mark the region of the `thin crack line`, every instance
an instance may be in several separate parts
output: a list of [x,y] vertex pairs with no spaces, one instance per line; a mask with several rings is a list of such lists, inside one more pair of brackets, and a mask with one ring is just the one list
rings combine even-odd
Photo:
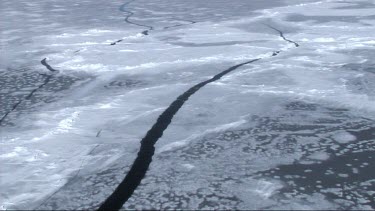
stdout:
[[[129,24],[138,26],[147,28],[147,30],[143,31],[142,34],[147,35],[149,30],[153,30],[153,26],[150,26],[136,23],[129,20],[134,14],[134,13],[130,11],[125,9],[125,7],[129,5],[131,3],[135,1],[136,0],[133,0],[129,1],[120,6],[119,10],[122,12],[128,13],[127,14],[124,20],[124,21]],[[114,42],[110,43],[110,45],[116,45],[118,43],[123,41],[123,39],[120,39]]]
[[[10,110],[3,115],[3,116],[0,120],[0,127],[2,124],[8,116],[11,113],[17,109],[17,108],[23,101],[31,99],[31,98],[35,92],[39,91],[42,88],[49,82],[52,77],[52,75],[40,74],[46,77],[43,83],[36,88],[31,91],[24,99],[22,99],[12,106],[11,110]],[[54,69],[46,62],[46,58],[44,58],[41,62],[47,69],[53,72],[58,71]]]
[[[76,174],[70,179],[69,178],[69,182],[62,186],[54,192],[49,196],[40,204],[35,208],[33,209],[34,211],[36,210],[45,204],[55,195],[59,192],[70,182],[77,177],[78,177],[78,176],[80,172],[83,167],[86,160],[85,157],[82,161],[80,166]],[[96,144],[87,154],[87,155],[91,155],[91,154],[95,149],[101,145],[102,144]]]
[[46,199],[39,205],[35,208],[33,210],[35,211],[36,210],[43,205],[55,195],[64,187],[64,185],[62,186],[57,190],[54,192]]
[[125,17],[124,21],[130,24],[142,27],[148,28],[148,30],[153,30],[153,26],[152,26],[141,24],[136,23],[129,20],[132,15],[133,17],[134,13],[125,9],[125,7],[129,5],[131,3],[135,1],[136,0],[132,0],[128,2],[123,4],[119,9],[120,11],[128,13],[129,14]]
[[99,137],[102,131],[102,129],[101,129],[97,132],[96,137]]
[[[187,20],[177,19],[176,20],[188,22],[190,23],[183,24],[181,23],[182,24],[177,24],[169,26],[164,27],[160,30],[164,30],[177,27],[181,26],[190,25],[197,23],[196,21]],[[117,45],[115,44],[119,43],[123,41],[123,39],[120,39],[114,42],[110,43],[110,45]],[[150,30],[145,30],[140,33],[144,35],[149,35],[149,31],[152,31]],[[157,30],[153,28],[152,30]]]
[[295,45],[295,47],[299,47],[299,44],[296,42],[286,38],[284,35],[284,33],[280,30],[274,27],[267,24],[263,24],[270,28],[278,32],[281,38],[286,41]]
[[[84,165],[84,164],[87,159],[85,157],[82,161],[80,166],[77,172],[70,180],[71,181],[76,178],[79,174]],[[102,144],[96,144],[87,154],[87,155],[91,155],[94,150]]]
[[197,23],[196,21],[186,20],[180,19],[176,19],[174,20],[181,21],[190,22],[186,24],[183,24],[183,23],[170,26],[163,27],[163,29],[175,28],[176,27],[182,26],[189,25]]
[[[134,14],[134,13],[130,11],[125,9],[125,7],[129,5],[131,3],[135,1],[136,0],[132,0],[128,2],[123,4],[120,8],[119,10],[123,12],[125,12],[129,14],[125,17],[124,21],[130,24],[138,26],[147,28],[148,29],[142,32],[142,33],[146,35],[147,35],[148,31],[154,30],[154,27],[149,25],[141,24],[130,21],[130,19]],[[165,29],[179,26],[188,25],[186,24],[176,24],[178,25],[169,26],[162,28]],[[183,21],[190,22],[190,24],[194,24],[198,22],[189,20],[176,19],[177,20]]]
[[[132,21],[130,21],[130,19],[134,14],[134,13],[130,11],[125,9],[126,5],[127,6],[136,0],[132,0],[130,1],[125,3],[118,9],[121,11],[127,13],[127,15],[124,20],[127,23],[138,26],[142,27],[147,28],[147,29],[141,32],[144,35],[149,35],[149,31],[155,30],[153,26],[142,24],[136,23]],[[178,24],[170,26],[163,27],[162,30],[163,30],[180,26],[188,25],[197,23],[195,21],[178,19],[174,19],[177,20],[189,22],[191,23],[187,24]],[[111,45],[115,45],[118,43],[123,41],[123,39],[120,39],[116,41],[109,44]]]

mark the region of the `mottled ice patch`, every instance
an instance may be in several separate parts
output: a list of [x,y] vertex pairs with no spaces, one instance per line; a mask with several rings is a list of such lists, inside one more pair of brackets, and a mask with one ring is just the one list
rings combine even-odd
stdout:
[[97,64],[67,64],[71,62],[67,62],[64,64],[62,64],[60,65],[65,67],[65,69],[66,69],[78,71],[84,71],[89,73],[93,73],[108,72],[112,71],[112,70],[108,68],[108,67],[104,65],[99,63]]
[[352,172],[355,174],[358,174],[359,172],[358,168],[352,168]]
[[347,174],[343,174],[341,173],[337,175],[340,177],[346,178],[350,176]]
[[193,140],[194,140],[205,135],[210,133],[223,131],[228,129],[237,127],[247,122],[246,121],[246,120],[241,119],[241,120],[234,122],[222,125],[219,126],[212,129],[210,129],[198,134],[194,134],[187,138],[186,139],[170,143],[160,148],[157,152],[157,153],[161,153],[169,151],[174,150],[177,148],[179,148],[185,146]]
[[187,163],[186,164],[182,164],[182,166],[188,170],[192,170],[195,166],[191,164]]
[[80,34],[82,36],[98,36],[104,33],[112,33],[115,31],[108,30],[92,29],[89,30],[85,32]]
[[57,35],[54,36],[57,38],[63,38],[74,37],[75,35],[76,34],[64,33],[63,34]]
[[0,158],[10,158],[18,156],[18,153],[16,152],[12,152],[8,153],[2,154],[1,153]]
[[328,160],[330,156],[329,155],[328,153],[324,152],[316,152],[307,157],[310,159],[322,161],[324,160]]
[[80,113],[81,112],[76,111],[74,112],[67,118],[59,122],[58,127],[59,127],[59,131],[63,132],[67,132],[68,130],[73,128],[72,126],[74,122],[75,122],[78,117]]
[[269,181],[261,180],[259,181],[258,181],[254,190],[254,192],[265,198],[268,198],[274,194],[276,190],[282,188],[282,185],[278,183],[273,182]]
[[312,41],[317,42],[323,42],[321,43],[330,42],[335,42],[335,39],[333,38],[317,38]]
[[219,62],[219,63],[223,62],[244,61],[259,58],[267,58],[271,56],[271,53],[267,53],[265,54],[252,55],[240,56],[230,56],[222,54],[219,54],[212,56],[203,57],[187,59],[180,59],[169,61],[148,62],[136,65],[122,67],[118,69],[127,71],[125,70],[145,69],[149,69],[159,67],[166,67],[170,66],[181,65],[202,64],[206,64],[212,62]]
[[92,42],[83,42],[81,43],[67,44],[68,43],[56,44],[50,44],[50,46],[82,46],[97,45],[104,44],[106,43]]
[[11,152],[10,152],[3,154],[0,155],[0,158],[12,158],[21,156],[29,152],[28,151],[25,147],[15,147],[13,151]]
[[339,143],[343,144],[351,142],[356,140],[356,137],[353,135],[345,131],[340,131],[336,133],[332,136],[333,139]]
[[120,50],[118,51],[120,52],[140,52],[138,50],[124,49]]
[[113,108],[113,103],[101,103],[103,104],[99,104],[99,108],[102,109],[108,109]]
[[[81,112],[82,111],[74,111],[71,113],[64,113],[66,112],[70,112],[69,109],[64,109],[59,112],[59,113],[54,115],[46,114],[41,114],[38,116],[45,119],[40,119],[36,121],[35,122],[34,124],[38,126],[47,127],[56,124],[55,128],[51,128],[45,133],[41,136],[35,137],[30,140],[35,141],[39,141],[46,138],[56,135],[66,133],[74,129],[73,125],[78,119]],[[59,120],[58,119],[62,117],[63,115],[63,119]]]

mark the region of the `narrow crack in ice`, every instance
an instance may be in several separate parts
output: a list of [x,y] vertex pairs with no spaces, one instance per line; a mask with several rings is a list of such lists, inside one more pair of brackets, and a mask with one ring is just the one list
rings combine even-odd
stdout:
[[284,35],[284,33],[280,30],[270,25],[266,24],[265,25],[274,30],[278,32],[280,36],[283,40],[293,44],[296,46],[294,47],[299,47],[299,44],[296,42],[286,38]]

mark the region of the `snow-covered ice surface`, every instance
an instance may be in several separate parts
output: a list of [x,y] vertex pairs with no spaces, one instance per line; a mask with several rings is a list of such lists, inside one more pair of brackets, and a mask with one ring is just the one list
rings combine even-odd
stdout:
[[[371,0],[346,1],[342,0],[205,0],[136,0],[129,3],[118,0],[64,0],[1,0],[0,5],[0,47],[0,117],[4,117],[0,126],[0,209],[91,209],[99,207],[126,175],[136,156],[142,139],[161,113],[181,94],[199,82],[204,81],[230,67],[257,58],[261,60],[242,66],[220,79],[205,86],[186,101],[155,146],[156,151],[146,176],[123,208],[134,209],[375,209],[375,62],[375,2]],[[40,63],[44,58],[55,71],[51,71]],[[128,20],[134,24],[124,22],[130,12],[134,13]],[[283,32],[284,40],[277,30]]]

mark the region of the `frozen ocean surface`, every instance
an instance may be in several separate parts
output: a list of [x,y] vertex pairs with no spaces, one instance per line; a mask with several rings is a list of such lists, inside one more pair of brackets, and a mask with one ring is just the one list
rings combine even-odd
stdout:
[[156,0],[152,1],[138,0],[64,0],[1,0],[0,5],[0,119],[0,209],[70,210],[85,209],[97,209],[112,193],[129,171],[141,146],[140,142],[161,115],[176,98],[192,87],[236,65],[243,64],[219,79],[206,84],[186,100],[155,145],[155,153],[146,175],[122,208],[127,209],[351,209],[375,210],[375,61],[375,0],[369,0],[230,0]]

